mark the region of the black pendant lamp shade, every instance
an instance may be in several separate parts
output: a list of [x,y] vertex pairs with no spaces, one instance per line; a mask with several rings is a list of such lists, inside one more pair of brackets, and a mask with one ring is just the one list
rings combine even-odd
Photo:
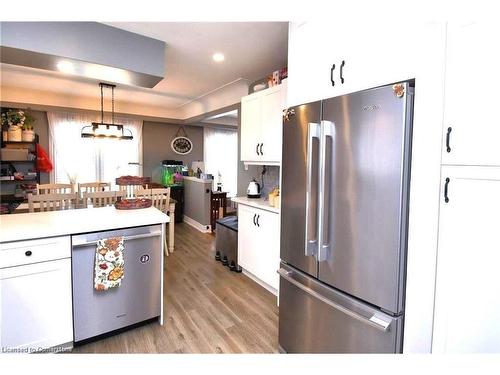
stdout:
[[[123,140],[132,140],[133,138],[132,132],[128,129],[125,129],[123,125],[117,124],[114,123],[114,90],[116,85],[111,84],[101,83],[99,84],[101,91],[101,122],[92,122],[92,124],[88,126],[84,126],[81,130],[81,138],[107,138]],[[105,88],[111,88],[112,94],[112,100],[111,123],[104,123],[104,116],[103,89]],[[111,134],[109,130],[113,128],[117,130]]]

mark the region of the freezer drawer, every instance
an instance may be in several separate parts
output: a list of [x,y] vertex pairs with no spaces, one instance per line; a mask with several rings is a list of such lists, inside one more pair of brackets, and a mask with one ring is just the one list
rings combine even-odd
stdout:
[[[161,274],[162,270],[161,253],[161,225],[156,225],[112,231],[85,234],[72,237],[73,306],[74,310],[74,341],[77,342],[138,323],[161,315]],[[97,240],[124,235],[124,277],[121,286],[104,291],[95,291],[93,282],[96,245]]]
[[279,271],[280,275],[279,337],[279,344],[282,351],[289,353],[399,353],[402,349],[402,316],[393,317],[356,300],[325,285],[305,274],[282,263]]

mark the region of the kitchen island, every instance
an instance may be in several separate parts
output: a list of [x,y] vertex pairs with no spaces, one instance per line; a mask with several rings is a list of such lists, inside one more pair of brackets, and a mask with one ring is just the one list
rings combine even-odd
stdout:
[[[162,325],[163,313],[163,264],[164,224],[169,222],[169,217],[153,207],[139,210],[117,210],[113,207],[93,208],[8,215],[0,215],[0,346],[3,352],[16,353],[26,353],[45,350],[60,351],[72,347],[77,330],[101,330],[104,323],[111,331],[131,324],[130,318],[137,320],[146,311],[134,308],[145,305],[142,300],[154,305],[155,313],[142,320],[157,318]],[[93,262],[97,241],[112,236],[121,236],[125,237],[124,250],[124,277],[122,285],[107,291],[95,291],[93,283]],[[102,316],[102,312],[116,307],[112,317]],[[137,274],[148,267],[147,271],[140,278]],[[83,313],[78,313],[76,307],[86,301],[80,309]]]

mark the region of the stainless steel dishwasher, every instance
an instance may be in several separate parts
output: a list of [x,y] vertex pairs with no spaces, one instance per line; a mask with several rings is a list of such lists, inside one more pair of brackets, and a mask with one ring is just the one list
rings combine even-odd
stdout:
[[[161,274],[162,270],[161,237],[161,225],[154,225],[116,230],[90,233],[72,236],[73,313],[74,325],[74,339],[75,343],[160,316],[161,312]],[[124,236],[124,277],[120,286],[104,291],[95,291],[94,286],[94,266],[97,241],[104,238]]]

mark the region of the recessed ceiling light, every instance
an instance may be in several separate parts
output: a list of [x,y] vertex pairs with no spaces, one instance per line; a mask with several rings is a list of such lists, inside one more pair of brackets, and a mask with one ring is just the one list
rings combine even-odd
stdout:
[[219,62],[221,62],[225,60],[225,58],[224,54],[220,53],[214,53],[212,57],[214,61]]
[[57,69],[62,72],[65,73],[74,73],[74,66],[72,62],[65,60],[63,60],[57,63]]

